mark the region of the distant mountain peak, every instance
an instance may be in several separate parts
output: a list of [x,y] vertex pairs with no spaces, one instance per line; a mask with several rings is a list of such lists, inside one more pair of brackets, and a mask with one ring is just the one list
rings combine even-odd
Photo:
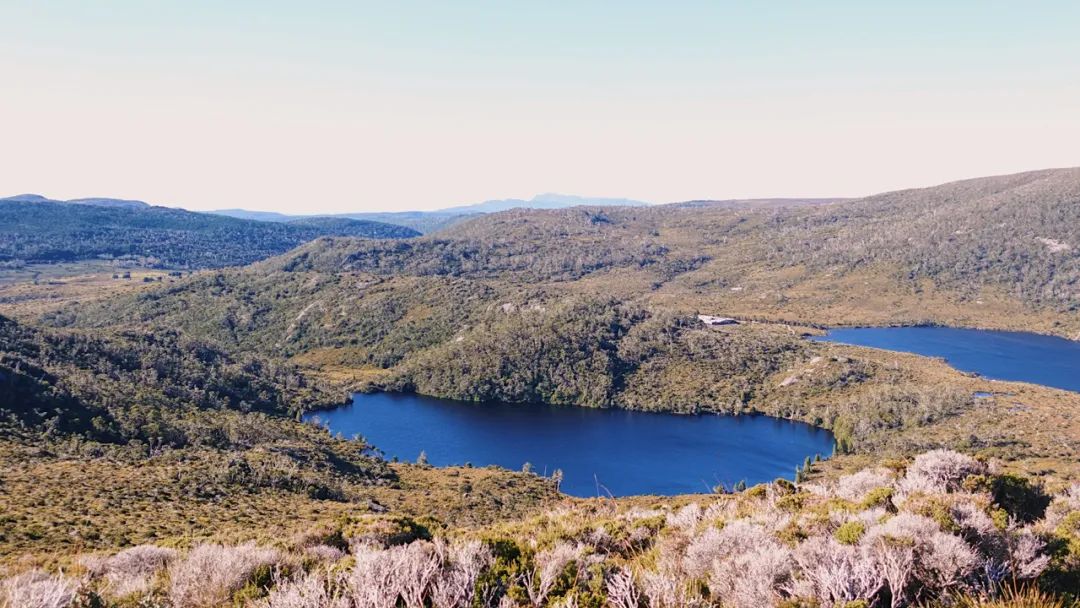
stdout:
[[650,204],[646,202],[637,200],[615,197],[589,197],[551,192],[536,194],[529,202],[532,203],[539,203],[556,204],[566,206],[592,205],[607,206],[646,206]]
[[137,209],[150,207],[151,205],[143,201],[137,200],[120,199],[101,197],[92,197],[88,198],[71,199],[65,202],[71,204],[76,204],[106,207],[119,208]]
[[642,201],[620,198],[588,197],[549,192],[538,194],[527,200],[513,198],[488,200],[480,203],[446,208],[438,211],[460,214],[467,213],[492,213],[517,208],[546,209],[558,209],[577,206],[645,206],[650,204]]
[[113,208],[138,209],[151,207],[151,205],[143,201],[111,198],[103,197],[94,197],[65,200],[53,199],[37,194],[27,193],[4,198],[0,198],[0,202],[47,203],[62,203],[80,205],[86,205]]
[[25,193],[3,198],[0,198],[0,201],[15,202],[50,202],[53,200],[38,194]]

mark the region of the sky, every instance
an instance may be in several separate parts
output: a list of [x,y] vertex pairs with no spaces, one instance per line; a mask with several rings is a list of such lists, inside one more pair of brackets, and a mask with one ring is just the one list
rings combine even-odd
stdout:
[[550,191],[666,202],[694,199],[793,196],[856,196],[959,179],[1080,163],[1080,2],[910,1],[902,2],[546,1],[331,1],[0,0],[0,196],[30,192],[57,198],[112,196],[201,210],[236,207],[294,213],[430,209]]

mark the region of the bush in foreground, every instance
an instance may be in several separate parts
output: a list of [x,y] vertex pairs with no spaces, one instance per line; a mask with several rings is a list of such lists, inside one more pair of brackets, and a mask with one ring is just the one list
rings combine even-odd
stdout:
[[[1056,496],[1030,524],[995,501],[993,467],[960,454],[938,451],[918,456],[903,474],[877,469],[818,484],[769,484],[732,495],[705,497],[674,510],[675,499],[650,510],[604,501],[578,501],[538,517],[491,530],[457,533],[452,539],[394,535],[339,535],[348,552],[325,545],[273,549],[252,545],[199,545],[182,556],[155,547],[137,547],[97,562],[82,582],[33,572],[4,581],[4,598],[52,598],[31,603],[3,605],[60,608],[72,606],[76,587],[98,595],[105,607],[133,605],[108,602],[118,587],[136,590],[124,601],[173,608],[255,607],[260,608],[411,608],[585,606],[631,608],[721,607],[728,608],[789,607],[898,608],[906,606],[1009,608],[1066,606],[1066,595],[1048,595],[1035,587],[1067,593],[1080,567],[1080,487]],[[1010,508],[1028,511],[1031,500],[1009,500]]]

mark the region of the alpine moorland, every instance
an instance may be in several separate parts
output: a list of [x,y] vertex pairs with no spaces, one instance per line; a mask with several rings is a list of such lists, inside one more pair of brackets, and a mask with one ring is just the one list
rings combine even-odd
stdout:
[[[9,305],[0,321],[1,549],[9,575],[0,586],[0,606],[338,607],[383,606],[1063,606],[1074,600],[1080,568],[1080,394],[1031,384],[990,380],[917,355],[807,340],[827,327],[843,325],[939,325],[1028,331],[1073,338],[1080,334],[1080,169],[1056,169],[971,180],[850,200],[699,201],[687,204],[504,211],[465,220],[434,234],[402,239],[322,237],[251,265],[202,270],[161,284],[132,282],[95,297],[47,283],[3,287],[55,296],[47,307]],[[301,416],[340,405],[355,391],[393,391],[473,401],[659,411],[677,414],[761,414],[810,423],[833,431],[836,454],[800,465],[795,478],[698,495],[573,498],[559,493],[558,478],[494,467],[442,467],[389,461],[364,438],[337,437]],[[336,219],[299,222],[305,228],[339,229]],[[698,315],[722,316],[736,322],[709,326]],[[150,228],[131,226],[137,240]]]

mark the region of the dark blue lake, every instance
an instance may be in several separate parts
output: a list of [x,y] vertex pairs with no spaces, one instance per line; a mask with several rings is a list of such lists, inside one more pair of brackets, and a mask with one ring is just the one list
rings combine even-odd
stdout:
[[1029,333],[936,327],[894,327],[890,328],[844,328],[830,330],[827,336],[814,339],[913,353],[926,356],[943,357],[951,366],[963,371],[974,372],[991,379],[1021,381],[1080,392],[1080,342],[1060,338]]
[[308,415],[347,437],[358,433],[388,456],[413,462],[423,450],[432,465],[497,465],[518,470],[528,461],[539,474],[549,474],[557,468],[565,472],[561,491],[576,496],[656,494],[665,495],[706,492],[721,482],[729,487],[742,479],[751,485],[780,477],[793,478],[795,467],[816,454],[826,457],[833,452],[832,434],[809,425],[762,416],[680,415],[520,404],[458,402],[408,394],[358,394],[351,405],[331,411]]

